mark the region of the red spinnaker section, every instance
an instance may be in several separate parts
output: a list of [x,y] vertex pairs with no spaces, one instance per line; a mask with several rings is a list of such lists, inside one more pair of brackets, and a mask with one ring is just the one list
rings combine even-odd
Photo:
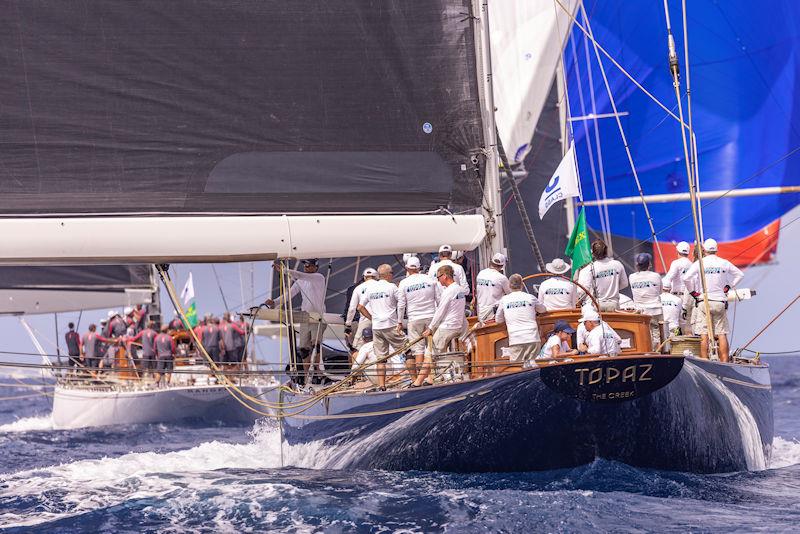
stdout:
[[[740,240],[720,242],[718,254],[723,258],[727,259],[740,268],[744,268],[754,265],[771,262],[777,250],[780,226],[780,218],[760,230]],[[674,244],[663,242],[659,244],[667,266],[678,257]],[[665,273],[658,259],[654,260],[658,268],[658,272]],[[655,245],[652,250],[654,258],[658,258]]]

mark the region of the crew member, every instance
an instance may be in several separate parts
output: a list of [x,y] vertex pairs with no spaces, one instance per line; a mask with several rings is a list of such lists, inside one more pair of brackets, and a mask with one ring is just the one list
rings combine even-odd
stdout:
[[[302,299],[300,309],[305,312],[318,314],[321,321],[326,311],[325,301],[326,283],[325,277],[319,271],[318,259],[305,259],[303,263],[303,272],[290,269],[287,270],[288,275],[293,281],[290,287],[288,297],[289,301],[300,292]],[[303,362],[304,369],[307,374],[311,364],[311,353],[315,352],[318,359],[321,339],[326,327],[324,322],[309,322],[295,326],[297,332],[296,341],[299,356]],[[279,307],[286,296],[282,295],[278,300],[269,299],[264,303],[269,307]],[[276,271],[280,271],[280,264],[276,262],[272,266]]]
[[68,332],[65,333],[65,340],[69,357],[68,366],[71,367],[76,367],[80,366],[81,354],[80,348],[81,346],[81,341],[80,336],[75,330],[75,326],[73,322],[68,322]]
[[454,272],[454,279],[461,288],[465,295],[469,295],[469,285],[464,270],[462,266],[452,261],[452,247],[446,243],[439,248],[439,259],[432,263],[428,271],[428,275],[433,278],[438,277],[438,268],[443,265],[450,265]]
[[171,372],[173,368],[175,351],[176,347],[174,339],[168,333],[168,325],[162,325],[160,329],[160,333],[156,336],[154,342],[156,354],[155,380],[157,385],[161,385],[162,378],[166,375],[165,383],[169,385],[171,378]]
[[361,314],[369,318],[372,322],[373,342],[375,354],[378,360],[377,368],[378,389],[386,390],[386,361],[390,352],[390,348],[399,349],[407,342],[400,328],[399,330],[398,303],[400,296],[399,289],[392,281],[393,275],[391,266],[387,263],[379,266],[377,270],[379,279],[369,285],[361,297],[358,309]]
[[[465,313],[466,307],[466,295],[463,288],[454,280],[455,272],[453,266],[448,263],[440,266],[436,272],[436,277],[439,284],[444,288],[439,295],[436,309],[429,326],[422,334],[426,337],[433,335],[432,343],[434,355],[440,355],[448,351],[450,343],[457,338],[465,331],[466,323]],[[419,387],[425,382],[430,372],[431,362],[431,355],[426,354],[422,368],[418,373],[417,379],[412,383],[412,387]],[[431,379],[427,384],[433,384]]]
[[[582,268],[578,275],[578,282],[595,296],[600,307],[600,311],[613,311],[619,308],[619,291],[629,286],[624,266],[617,260],[607,257],[607,245],[601,240],[595,240],[591,246],[592,262]],[[578,287],[578,297],[581,301],[587,298],[583,290]]]
[[155,329],[155,325],[154,321],[148,321],[146,328],[138,332],[131,340],[132,343],[140,340],[141,346],[141,363],[140,367],[143,371],[147,372],[148,369],[155,369],[156,365],[155,338],[158,334]]
[[236,347],[239,352],[239,362],[243,362],[246,366],[246,360],[245,356],[246,348],[247,334],[249,330],[249,327],[243,316],[240,316],[238,320],[238,325],[240,329],[244,332],[244,335],[236,335],[235,337]]
[[[540,284],[538,294],[538,300],[545,307],[547,311],[572,310],[576,309],[577,296],[576,285],[570,281],[559,276],[555,276],[546,279]],[[572,266],[560,258],[555,258],[552,262],[545,264],[546,271],[555,275],[566,275],[570,270]]]
[[660,299],[664,321],[667,324],[670,335],[681,335],[682,300],[682,299],[676,295],[671,293],[666,277],[662,280],[662,291]]
[[223,362],[229,365],[240,364],[240,351],[241,341],[238,347],[236,337],[243,337],[245,332],[236,323],[231,321],[230,312],[225,312],[223,316],[223,320],[221,328],[222,340],[222,344],[225,352],[225,356]]
[[[714,335],[718,337],[719,345],[719,357],[722,362],[729,362],[729,346],[727,336],[729,332],[729,326],[727,316],[727,293],[731,288],[736,286],[744,277],[744,273],[730,262],[717,255],[718,245],[714,239],[706,239],[703,245],[704,254],[703,263],[706,282],[707,298]],[[699,261],[691,266],[684,276],[684,281],[688,290],[699,300],[695,317],[694,330],[701,335],[701,357],[708,358],[708,347],[709,337],[706,318],[706,306],[702,301],[706,296],[702,294],[702,282],[700,276]]]
[[586,354],[588,347],[586,341],[589,332],[586,330],[585,323],[585,318],[597,314],[596,310],[591,302],[590,302],[583,305],[581,310],[582,314],[581,318],[583,320],[579,322],[576,333],[576,346],[579,354]]
[[510,353],[509,362],[525,362],[534,358],[539,352],[542,345],[536,317],[538,312],[545,312],[546,308],[541,304],[535,296],[523,291],[523,280],[521,275],[515,273],[508,279],[511,292],[500,299],[495,318],[498,324],[505,322],[508,335],[508,341]]
[[124,319],[119,314],[112,310],[109,310],[109,316],[108,329],[109,333],[107,337],[112,337],[117,338],[121,337],[125,334],[127,329],[127,325]]
[[219,319],[211,316],[207,320],[207,324],[203,327],[202,344],[208,354],[215,363],[218,364],[222,363],[221,354],[221,334],[219,326]]
[[692,261],[689,259],[690,247],[689,243],[682,241],[675,246],[679,257],[671,263],[669,268],[664,278],[665,284],[669,287],[671,292],[682,299],[685,289],[685,285],[683,281],[683,276],[692,265]]
[[480,271],[477,276],[476,281],[476,289],[475,294],[478,320],[482,323],[494,319],[497,306],[503,296],[511,292],[508,279],[503,272],[506,261],[506,257],[501,253],[497,253],[492,257],[489,267]]
[[629,281],[636,310],[650,317],[650,328],[653,351],[660,345],[661,339],[659,322],[663,320],[663,315],[660,297],[662,293],[662,282],[661,277],[650,269],[652,262],[652,256],[648,253],[640,253],[635,258],[636,272],[630,275]]
[[621,338],[610,325],[600,319],[600,315],[593,311],[583,316],[580,321],[584,323],[587,333],[586,339],[587,351],[588,354],[606,354],[611,356],[618,355],[621,350]]
[[554,359],[577,355],[578,351],[569,347],[568,342],[575,331],[565,320],[558,320],[555,324],[552,333],[542,348],[537,359]]
[[[352,332],[352,323],[358,310],[358,306],[362,296],[371,283],[374,283],[378,278],[378,274],[376,270],[370,267],[365,269],[362,274],[363,282],[354,288],[351,295],[345,321],[345,333],[349,336]],[[357,349],[365,342],[362,336],[364,328],[371,328],[371,321],[363,315],[359,314],[360,315],[355,334],[353,337],[352,346]]]
[[84,334],[81,340],[81,348],[82,352],[81,359],[86,367],[91,368],[98,368],[100,356],[102,354],[100,351],[102,347],[100,343],[110,343],[113,341],[97,333],[95,324],[90,324],[88,328],[88,332]]
[[[418,339],[410,348],[412,358],[408,358],[405,363],[412,380],[416,380],[418,371],[422,368],[427,340],[423,336],[424,331],[428,328],[436,308],[437,282],[429,276],[420,272],[420,261],[418,257],[412,255],[406,262],[405,266],[407,275],[399,284],[398,316],[401,322],[407,314],[407,329],[409,342]],[[397,325],[399,330],[402,325]]]

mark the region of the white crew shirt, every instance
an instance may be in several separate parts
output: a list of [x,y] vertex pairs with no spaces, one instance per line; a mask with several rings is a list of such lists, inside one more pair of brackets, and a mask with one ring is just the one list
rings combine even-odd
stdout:
[[501,272],[491,267],[482,270],[477,274],[475,286],[477,306],[477,310],[479,318],[490,309],[497,305],[502,297],[511,292],[509,285],[508,278]]
[[606,323],[602,321],[591,331],[587,334],[586,343],[588,347],[587,354],[605,354],[614,355],[620,353],[621,337]]
[[582,345],[587,344],[587,337],[589,332],[586,329],[584,323],[579,323],[576,332],[576,345],[578,348]]
[[[326,310],[325,301],[326,282],[324,274],[318,273],[307,273],[289,269],[287,271],[289,275],[293,280],[289,293],[290,299],[300,293],[302,299],[300,309],[306,312],[324,314]],[[275,308],[280,307],[281,299],[280,296],[275,302]]]
[[682,299],[674,294],[662,292],[660,298],[664,320],[667,324],[669,330],[673,330],[679,328],[682,311]]
[[404,278],[399,284],[398,288],[400,292],[398,304],[398,316],[401,321],[407,313],[409,322],[433,317],[436,308],[437,282],[428,275],[420,273],[415,273]]
[[541,342],[536,319],[536,313],[546,311],[545,307],[541,304],[535,296],[522,291],[514,291],[501,298],[495,317],[497,323],[505,322],[510,346],[524,344]]
[[552,352],[552,347],[559,346],[559,353],[564,353],[569,351],[570,349],[567,343],[561,340],[557,333],[550,336],[541,350],[539,356],[545,358],[549,358],[553,357]]
[[436,280],[436,274],[439,267],[443,265],[449,265],[453,268],[454,274],[454,280],[462,289],[466,296],[470,293],[468,282],[465,272],[462,266],[449,259],[440,259],[432,263],[427,274],[435,280]]
[[[628,280],[623,264],[617,260],[608,257],[601,260],[597,260],[587,265],[580,270],[577,281],[589,291],[594,293],[599,302],[619,301],[619,291],[628,287]],[[578,288],[578,297],[582,298],[585,294],[582,289]]]
[[397,286],[391,282],[381,279],[368,286],[360,298],[360,304],[366,307],[372,317],[372,330],[381,330],[396,327],[398,323],[398,312],[397,308],[399,297],[399,290]]
[[370,283],[375,283],[376,279],[369,278],[354,288],[353,292],[352,292],[345,323],[348,327],[351,325],[354,319],[357,308],[360,303],[360,299]]
[[[709,254],[703,258],[704,269],[706,281],[706,286],[709,300],[723,302],[727,301],[727,296],[724,290],[725,286],[735,287],[744,277],[743,272],[727,260],[720,257],[715,254]],[[699,262],[694,262],[684,276],[684,281],[688,290],[702,292],[702,285],[699,272]]]
[[674,293],[683,293],[687,289],[683,280],[683,276],[692,265],[692,261],[687,256],[682,256],[672,262],[664,278],[665,283],[670,287],[670,291]]
[[629,282],[635,305],[637,309],[648,315],[658,315],[662,313],[661,308],[662,280],[659,274],[652,271],[641,271],[630,274],[629,278]]
[[434,331],[440,328],[450,330],[460,330],[464,328],[465,320],[466,299],[464,291],[457,283],[453,282],[448,286],[441,290],[438,296],[438,301],[435,312],[430,324],[430,330]]
[[559,277],[553,277],[547,279],[540,284],[538,296],[540,303],[544,305],[547,311],[564,310],[570,310],[575,309],[577,297],[576,286],[572,283]]

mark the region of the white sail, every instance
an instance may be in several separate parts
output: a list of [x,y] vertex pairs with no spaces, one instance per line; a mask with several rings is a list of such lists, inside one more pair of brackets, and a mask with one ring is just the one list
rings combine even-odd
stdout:
[[[551,0],[505,0],[490,3],[490,22],[492,46],[492,62],[497,125],[502,143],[511,162],[521,162],[530,148],[529,144],[554,78],[563,43],[571,26],[570,20],[566,13]],[[579,2],[575,0],[566,0],[562,3],[573,12]]]

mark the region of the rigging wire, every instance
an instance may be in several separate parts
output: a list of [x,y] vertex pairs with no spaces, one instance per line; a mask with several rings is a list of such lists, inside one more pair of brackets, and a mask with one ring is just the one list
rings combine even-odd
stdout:
[[[650,212],[645,199],[641,183],[633,159],[629,144],[621,122],[616,104],[600,55],[598,48],[598,44],[593,40],[595,54],[614,115],[630,166],[648,223],[655,247],[659,258],[665,271],[666,267],[661,250],[658,244],[658,239]],[[592,28],[584,7],[581,2],[580,9],[590,36],[592,36]]]

